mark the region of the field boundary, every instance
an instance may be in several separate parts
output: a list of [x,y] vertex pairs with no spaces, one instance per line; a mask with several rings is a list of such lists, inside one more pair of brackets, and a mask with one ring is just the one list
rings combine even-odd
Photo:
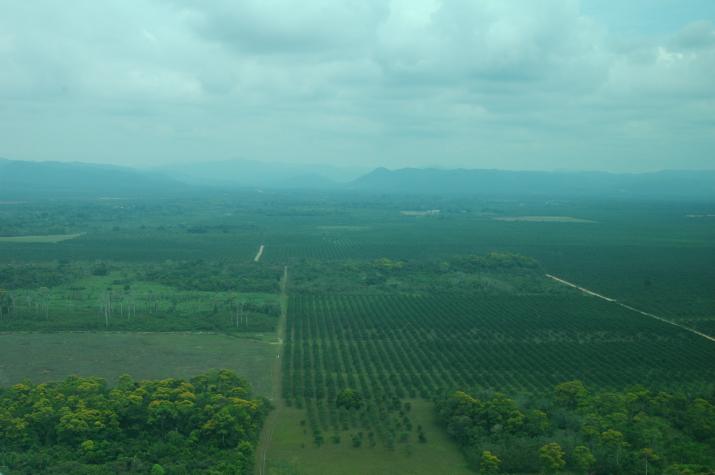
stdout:
[[631,311],[638,313],[642,315],[659,321],[671,325],[675,326],[699,336],[711,341],[715,342],[715,338],[692,328],[653,314],[636,308],[612,298],[603,295],[553,275],[549,274],[545,274],[546,277],[562,284],[578,290],[591,296],[613,303]]

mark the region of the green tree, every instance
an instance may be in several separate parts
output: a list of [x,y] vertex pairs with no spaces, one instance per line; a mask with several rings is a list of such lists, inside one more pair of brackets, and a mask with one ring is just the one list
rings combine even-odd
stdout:
[[645,475],[648,475],[649,471],[649,465],[659,460],[659,456],[650,448],[643,448],[640,452],[641,459],[643,460],[644,465]]
[[541,462],[542,468],[545,473],[555,473],[561,470],[565,466],[565,462],[564,458],[565,454],[559,443],[552,442],[543,446],[539,450],[539,458]]
[[481,474],[495,474],[499,472],[499,468],[501,464],[501,460],[497,456],[491,452],[486,450],[481,453],[479,468]]
[[359,409],[362,407],[363,401],[361,394],[353,389],[348,388],[343,390],[337,394],[336,403],[337,407],[342,407],[348,409]]
[[162,432],[171,428],[178,414],[174,403],[167,400],[154,400],[149,403],[148,410],[149,416],[148,421],[152,424],[157,424]]
[[581,445],[574,448],[572,455],[572,459],[575,466],[578,470],[584,473],[587,473],[591,467],[595,464],[596,460],[588,447]]
[[558,384],[555,389],[555,397],[556,401],[559,405],[571,408],[577,407],[588,396],[588,392],[582,382],[578,380],[574,380]]
[[715,407],[709,401],[699,398],[693,401],[689,406],[686,413],[686,417],[687,425],[692,433],[697,439],[702,440],[709,438],[715,437]]
[[613,429],[609,429],[601,434],[600,440],[602,445],[609,448],[615,452],[615,460],[616,466],[620,466],[620,458],[622,450],[626,448],[628,445],[623,434],[619,431]]
[[541,410],[535,409],[527,413],[527,421],[525,427],[528,433],[532,436],[537,436],[546,433],[549,427],[549,422],[547,414]]

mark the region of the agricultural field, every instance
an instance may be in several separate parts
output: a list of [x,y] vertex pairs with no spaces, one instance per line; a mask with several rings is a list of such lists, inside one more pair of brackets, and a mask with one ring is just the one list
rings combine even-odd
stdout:
[[329,475],[350,475],[358,473],[371,473],[377,475],[385,475],[397,473],[407,473],[417,475],[430,475],[436,473],[448,475],[467,475],[471,473],[458,449],[447,438],[443,428],[438,425],[434,416],[431,402],[415,400],[410,402],[410,420],[422,428],[425,442],[412,440],[390,449],[377,444],[370,431],[361,428],[350,431],[331,432],[318,447],[314,442],[314,436],[307,426],[304,411],[294,408],[284,409],[281,413],[282,420],[281,429],[274,434],[271,449],[271,456],[266,465],[266,473],[278,475]]
[[[624,391],[637,383],[653,391],[685,391],[693,397],[709,398],[715,388],[715,344],[686,328],[715,336],[715,229],[710,221],[686,216],[710,213],[708,204],[501,201],[466,198],[371,197],[349,194],[246,193],[205,195],[172,200],[98,200],[12,203],[0,207],[0,387],[26,379],[36,383],[60,380],[70,374],[101,376],[112,384],[125,372],[135,378],[192,377],[212,368],[230,368],[248,380],[257,395],[270,398],[274,406],[257,449],[257,474],[378,473],[472,473],[460,449],[433,411],[434,402],[455,391],[491,395],[500,392],[520,400],[538,400],[562,382],[580,379],[589,390]],[[545,275],[551,274],[688,328],[675,327],[560,284]]]
[[[442,295],[438,297],[352,296],[294,296],[289,303],[288,333],[283,362],[283,396],[289,406],[305,409],[308,433],[312,434],[314,445],[327,444],[331,437],[347,438],[357,433],[375,434],[371,443],[393,450],[402,450],[421,438],[419,427],[400,406],[402,400],[428,400],[456,390],[503,391],[512,394],[543,392],[561,382],[577,379],[592,387],[615,390],[638,384],[664,390],[689,388],[695,392],[706,391],[715,379],[715,345],[702,338],[591,297],[575,294],[566,296],[509,297]],[[366,400],[359,408],[340,407],[340,394],[354,387]]]
[[246,378],[257,395],[269,398],[272,389],[271,368],[277,352],[276,340],[257,335],[252,337],[237,337],[221,334],[147,332],[75,332],[37,333],[5,332],[0,334],[0,342],[3,357],[0,363],[0,387],[6,387],[27,380],[36,383],[61,380],[72,375],[101,377],[113,385],[123,374],[129,374],[136,380],[172,377],[192,377],[212,369],[224,368],[232,370]]
[[56,243],[76,238],[82,235],[80,234],[59,234],[59,235],[15,236],[4,236],[0,237],[0,242],[32,243]]
[[504,390],[512,392],[541,390],[567,380],[580,379],[585,383],[604,388],[620,388],[633,384],[648,384],[656,387],[706,385],[715,378],[715,345],[701,337],[591,297],[575,293],[569,296],[496,297],[486,296],[464,297],[453,295],[426,298],[420,297],[309,296],[293,297],[289,303],[288,338],[284,363],[284,397],[299,404],[308,398],[335,400],[335,394],[347,388],[355,388],[376,398],[427,398],[457,388]]

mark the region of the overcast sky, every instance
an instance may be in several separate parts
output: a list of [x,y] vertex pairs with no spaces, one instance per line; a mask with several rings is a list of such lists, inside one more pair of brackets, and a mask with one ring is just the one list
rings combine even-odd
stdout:
[[387,1],[167,0],[0,0],[0,156],[11,159],[92,161],[144,166],[178,162],[239,158],[373,167],[425,166],[522,169],[591,169],[637,171],[671,168],[715,168],[715,0],[462,0],[446,1],[400,0]]

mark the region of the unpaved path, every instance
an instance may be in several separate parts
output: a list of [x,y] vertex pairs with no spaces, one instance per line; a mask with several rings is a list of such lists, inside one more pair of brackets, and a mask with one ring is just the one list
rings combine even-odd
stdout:
[[264,244],[261,244],[257,253],[254,259],[254,262],[258,262],[261,258],[264,251]]
[[271,398],[274,408],[266,419],[259,440],[256,450],[256,459],[255,466],[257,475],[267,475],[267,457],[271,442],[273,433],[278,423],[283,406],[282,389],[282,364],[281,359],[283,351],[283,343],[285,339],[286,328],[287,306],[288,301],[287,294],[288,267],[285,265],[283,276],[281,283],[281,314],[279,318],[277,331],[278,345],[272,373],[272,385],[273,389]]
[[638,309],[626,304],[600,294],[550,274],[544,274],[549,278],[555,281],[581,291],[587,294],[615,304],[632,311],[667,324],[675,326],[711,341],[715,342],[715,337],[706,334],[694,329],[642,310]]

